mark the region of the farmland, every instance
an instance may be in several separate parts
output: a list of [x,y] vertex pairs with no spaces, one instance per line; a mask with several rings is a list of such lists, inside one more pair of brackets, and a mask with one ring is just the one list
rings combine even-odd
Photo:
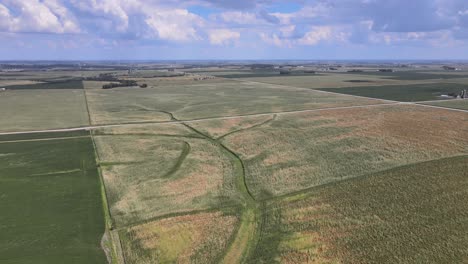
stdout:
[[327,94],[307,89],[291,87],[278,87],[273,85],[256,83],[220,80],[216,82],[211,81],[201,84],[196,83],[172,85],[166,83],[157,85],[147,82],[150,87],[145,89],[125,88],[119,88],[109,91],[100,89],[100,83],[84,83],[90,110],[92,124],[105,124],[135,122],[162,121],[171,120],[172,116],[181,120],[186,120],[238,115],[242,115],[283,111],[287,111],[370,104],[377,104],[383,102],[379,100],[354,98],[346,96]]
[[379,86],[355,87],[322,89],[328,91],[353,95],[399,101],[421,101],[440,100],[445,99],[440,96],[454,93],[458,93],[466,87],[466,84],[450,83],[432,83],[428,84],[421,84],[401,85]]
[[104,253],[100,247],[100,241],[105,230],[99,183],[99,177],[96,167],[91,140],[89,136],[85,137],[43,141],[33,141],[9,143],[4,142],[0,143],[0,190],[1,195],[0,204],[1,211],[0,218],[0,263],[63,263],[64,258],[74,263],[103,263],[106,259]]
[[17,85],[8,87],[8,90],[0,93],[0,110],[3,116],[14,117],[16,118],[4,118],[0,119],[0,132],[37,130],[58,128],[77,127],[89,124],[87,111],[85,97],[81,82],[61,82],[63,83],[45,84],[39,84]]
[[468,156],[463,156],[426,162],[400,167],[377,173],[361,178],[328,185],[314,189],[314,191],[285,197],[268,203],[264,224],[264,233],[252,258],[252,263],[299,263],[303,262],[316,263],[464,263],[467,255],[468,238],[466,233],[468,216],[466,208],[468,180]]
[[[222,142],[240,156],[245,163],[248,185],[257,198],[262,199],[297,191],[301,189],[365,174],[411,163],[468,153],[467,124],[466,114],[415,106],[388,105],[369,108],[360,108],[337,110],[324,110],[318,112],[282,115],[263,125],[239,131],[222,138]],[[216,121],[202,121],[193,125],[197,127],[204,127],[209,131],[209,127],[218,127]]]
[[446,100],[448,101],[432,102],[426,104],[437,106],[451,108],[464,110],[468,110],[468,100]]
[[[390,73],[377,72],[375,67],[354,73],[325,71],[307,74],[299,70],[281,77],[276,70],[249,70],[245,67],[210,67],[183,71],[128,69],[123,66],[102,66],[86,70],[0,73],[0,80],[7,88],[0,93],[0,109],[6,118],[0,119],[0,207],[8,214],[0,214],[0,241],[0,263],[61,263],[64,259],[76,263],[120,263],[430,263],[463,263],[467,257],[468,238],[463,231],[467,229],[468,193],[468,114],[465,100],[432,101],[442,94],[459,91],[465,87],[466,72],[445,72],[429,65],[427,71],[412,70]],[[138,85],[102,89],[111,80],[136,81]],[[400,103],[427,100],[431,102]]]

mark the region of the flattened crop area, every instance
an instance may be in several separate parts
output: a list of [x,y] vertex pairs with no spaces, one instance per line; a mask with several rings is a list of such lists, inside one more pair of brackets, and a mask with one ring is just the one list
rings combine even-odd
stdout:
[[[105,182],[112,215],[118,227],[150,220],[159,216],[176,213],[222,207],[238,203],[239,197],[235,189],[235,164],[217,145],[196,135],[184,135],[185,131],[183,125],[169,125],[183,134],[169,133],[167,127],[164,134],[158,134],[156,129],[165,125],[154,126],[155,134],[131,133],[132,129],[126,128],[126,134],[105,134],[101,132],[94,136],[100,159],[100,164]],[[134,130],[138,131],[141,127],[136,125]]]
[[126,258],[126,263],[155,263],[155,259],[157,263],[217,263],[221,258],[230,241],[231,237],[235,234],[235,230],[238,223],[238,218],[234,215],[228,213],[216,212],[206,212],[190,215],[176,216],[155,221],[126,229],[120,232],[123,243],[124,254]]
[[[262,199],[285,194],[322,184],[371,173],[402,165],[468,153],[468,121],[466,113],[411,105],[389,105],[364,108],[329,110],[307,113],[281,115],[266,124],[234,133],[222,138],[222,142],[244,161],[247,184],[256,198]],[[198,122],[195,126],[202,127],[205,122]],[[209,130],[210,122],[205,127]]]
[[[102,202],[99,184],[99,177],[95,162],[93,146],[90,137],[81,135],[75,138],[59,139],[52,139],[53,134],[46,134],[43,141],[37,141],[38,134],[33,141],[15,142],[6,142],[13,139],[18,140],[27,140],[23,134],[22,138],[2,137],[0,145],[0,263],[64,263],[64,259],[68,263],[104,263],[106,258],[100,246],[100,242],[105,230]],[[63,133],[59,133],[59,137],[68,137]]]

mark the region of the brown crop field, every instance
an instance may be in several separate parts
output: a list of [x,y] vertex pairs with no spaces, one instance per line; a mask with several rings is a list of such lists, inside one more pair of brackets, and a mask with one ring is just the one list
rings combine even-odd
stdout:
[[226,249],[238,223],[238,218],[234,215],[226,215],[220,212],[212,212],[189,215],[177,216],[163,219],[143,224],[120,231],[121,236],[123,243],[123,248],[127,263],[214,263],[222,257],[223,253]]
[[249,117],[242,117],[226,119],[205,121],[191,123],[190,125],[198,130],[215,138],[225,137],[225,136],[258,126],[267,124],[275,119],[274,115],[265,115],[267,116]]
[[363,177],[321,187],[309,192],[269,202],[264,219],[264,232],[251,260],[252,263],[430,263],[464,263],[468,258],[468,213],[468,156],[463,156],[426,162],[397,168]]
[[246,180],[256,197],[265,198],[288,193],[330,182],[358,176],[407,164],[468,153],[468,121],[466,113],[408,105],[391,105],[366,108],[359,108],[336,110],[326,110],[318,112],[282,115],[267,124],[235,133],[223,138],[224,144],[238,154],[246,165]]

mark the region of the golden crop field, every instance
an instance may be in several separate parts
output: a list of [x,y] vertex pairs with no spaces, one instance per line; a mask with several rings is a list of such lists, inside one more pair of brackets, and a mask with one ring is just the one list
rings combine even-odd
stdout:
[[468,141],[466,137],[468,122],[466,114],[447,110],[408,105],[387,105],[368,108],[359,108],[336,110],[325,110],[317,112],[281,115],[267,124],[228,135],[223,139],[223,143],[237,153],[245,162],[248,184],[257,198],[264,198],[281,195],[322,184],[358,176],[407,164],[468,153]]

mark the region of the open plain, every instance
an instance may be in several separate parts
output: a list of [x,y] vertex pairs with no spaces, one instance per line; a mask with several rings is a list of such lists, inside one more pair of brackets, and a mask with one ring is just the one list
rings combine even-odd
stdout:
[[[276,70],[260,71],[223,67],[170,72],[157,69],[124,70],[110,66],[102,69],[9,73],[0,73],[0,82],[6,89],[0,92],[0,177],[2,193],[0,199],[0,221],[0,263],[63,263],[64,257],[73,258],[73,263],[105,263],[138,263],[462,263],[468,259],[466,229],[468,206],[468,114],[465,99],[450,99],[466,87],[467,71],[448,73],[430,65],[427,71],[410,70],[382,73],[373,68],[358,73],[340,72],[294,73],[282,77]],[[20,252],[28,252],[19,260]]]

